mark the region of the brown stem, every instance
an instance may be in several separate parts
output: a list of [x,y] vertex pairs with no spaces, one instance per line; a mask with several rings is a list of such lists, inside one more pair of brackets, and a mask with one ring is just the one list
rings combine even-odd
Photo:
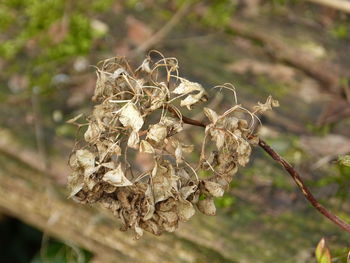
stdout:
[[300,176],[298,172],[285,160],[276,152],[264,141],[261,139],[259,139],[259,146],[264,149],[264,151],[268,153],[274,160],[281,164],[286,171],[290,174],[297,185],[305,197],[317,210],[334,223],[346,231],[350,233],[350,225],[348,224],[332,213],[319,203],[306,186]]
[[[273,158],[277,162],[282,165],[285,170],[289,173],[305,197],[317,210],[331,221],[346,231],[350,233],[350,225],[338,217],[328,210],[318,202],[311,192],[304,183],[299,174],[293,167],[276,152],[263,140],[259,138],[259,146]],[[207,126],[202,122],[195,120],[189,118],[184,116],[180,117],[173,108],[169,107],[167,109],[179,118],[181,118],[184,123],[196,126],[205,127]]]
[[189,124],[194,126],[205,127],[207,125],[202,122],[195,120],[189,118],[182,115],[179,115],[175,109],[170,105],[168,105],[167,110],[172,113],[178,118],[184,122],[184,123]]

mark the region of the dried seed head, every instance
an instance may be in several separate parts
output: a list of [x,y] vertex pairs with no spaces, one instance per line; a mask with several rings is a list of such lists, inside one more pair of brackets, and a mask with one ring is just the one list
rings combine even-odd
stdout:
[[[81,203],[98,203],[113,213],[123,224],[122,230],[132,229],[137,239],[141,237],[145,231],[158,235],[165,231],[172,232],[177,229],[179,221],[187,221],[195,214],[195,206],[201,212],[207,215],[214,215],[216,210],[213,198],[222,196],[240,166],[244,166],[248,163],[251,152],[251,145],[257,144],[257,138],[254,134],[254,121],[258,120],[255,114],[278,106],[278,102],[269,97],[265,104],[259,103],[252,113],[238,104],[220,114],[212,109],[204,107],[203,111],[209,122],[203,133],[204,139],[201,147],[185,144],[182,137],[176,136],[187,133],[184,131],[181,110],[185,107],[190,110],[208,99],[208,94],[201,85],[178,76],[178,64],[176,58],[166,58],[158,52],[152,51],[134,72],[124,58],[116,58],[103,61],[97,71],[97,80],[93,100],[97,103],[91,115],[87,117],[88,127],[84,134],[85,146],[80,149],[74,149],[68,164],[73,170],[68,179],[69,197]],[[192,152],[200,154],[200,158],[197,163],[190,163],[187,159]],[[212,174],[206,178],[197,178],[201,169]],[[237,103],[235,89],[228,84],[219,87],[233,91]],[[80,115],[67,122],[81,126],[77,122],[82,116]],[[211,140],[215,144],[214,149],[208,145]],[[151,59],[155,55],[160,56],[159,60]]]

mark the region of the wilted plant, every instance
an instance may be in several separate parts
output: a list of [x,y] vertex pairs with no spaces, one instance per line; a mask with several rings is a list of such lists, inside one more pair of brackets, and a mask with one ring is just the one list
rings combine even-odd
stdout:
[[[268,147],[255,134],[256,125],[261,122],[256,115],[279,105],[270,95],[265,103],[258,103],[251,111],[238,104],[234,87],[228,83],[214,88],[231,90],[234,105],[230,108],[218,111],[205,107],[201,109],[207,119],[206,124],[185,117],[182,113],[211,98],[199,83],[192,82],[180,76],[177,58],[167,58],[158,52],[152,50],[139,67],[133,70],[124,57],[104,60],[97,69],[97,80],[93,100],[96,104],[92,113],[88,118],[88,127],[84,135],[84,146],[73,150],[69,162],[73,171],[69,178],[70,197],[79,202],[92,204],[97,203],[110,210],[123,224],[122,230],[134,229],[136,239],[143,235],[143,229],[156,235],[165,231],[172,232],[176,230],[180,221],[188,221],[195,213],[195,208],[207,215],[213,215],[217,212],[213,199],[223,195],[240,166],[245,166],[249,161],[252,146],[259,144],[269,153]],[[181,135],[185,133],[184,124],[190,124],[205,127],[202,145],[197,148],[193,145],[188,145],[183,142]],[[185,154],[193,152],[200,158],[194,163],[189,161]],[[309,199],[300,178],[291,174],[305,195]],[[141,156],[149,162],[141,164],[134,160]],[[211,175],[203,178],[198,175],[204,172]],[[80,125],[76,121],[80,116],[68,121]]]

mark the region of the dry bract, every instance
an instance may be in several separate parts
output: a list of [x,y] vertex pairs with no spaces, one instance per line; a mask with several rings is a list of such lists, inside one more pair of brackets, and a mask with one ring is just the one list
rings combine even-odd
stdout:
[[[103,61],[97,71],[97,80],[93,100],[96,104],[91,116],[87,117],[88,125],[84,135],[85,145],[82,149],[74,149],[69,161],[73,171],[69,177],[70,198],[83,203],[98,203],[113,213],[122,223],[122,230],[133,229],[136,238],[142,236],[144,230],[158,235],[165,231],[172,232],[176,230],[180,221],[188,221],[195,213],[195,206],[201,212],[207,215],[214,215],[216,211],[214,198],[223,196],[226,189],[240,166],[244,166],[248,163],[251,152],[251,146],[257,142],[254,132],[254,121],[258,120],[254,113],[263,112],[277,106],[278,102],[269,97],[265,104],[259,103],[252,113],[238,104],[220,114],[209,108],[202,108],[208,122],[203,134],[204,139],[201,148],[186,144],[175,135],[184,132],[182,112],[183,106],[189,110],[208,99],[207,93],[201,85],[178,76],[178,66],[176,58],[165,58],[160,53],[152,51],[137,69],[133,70],[124,58],[116,58]],[[193,151],[201,155],[197,163],[191,163],[186,159]],[[137,154],[150,156],[147,164],[137,164]],[[209,171],[211,176],[204,178],[197,177],[201,170]],[[76,124],[81,115],[69,120],[70,123]],[[211,140],[216,147],[208,145]],[[151,57],[158,56],[158,60]]]

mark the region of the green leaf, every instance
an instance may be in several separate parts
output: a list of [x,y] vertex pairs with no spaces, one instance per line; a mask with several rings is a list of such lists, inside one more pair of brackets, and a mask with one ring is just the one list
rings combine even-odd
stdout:
[[331,263],[332,261],[331,255],[329,249],[326,245],[325,239],[323,237],[319,242],[316,248],[315,253],[317,261],[317,263]]

